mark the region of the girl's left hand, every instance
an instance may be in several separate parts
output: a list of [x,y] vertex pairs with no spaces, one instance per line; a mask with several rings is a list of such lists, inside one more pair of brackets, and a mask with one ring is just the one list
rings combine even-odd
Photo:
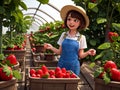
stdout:
[[88,54],[92,56],[96,55],[96,50],[94,49],[89,49]]

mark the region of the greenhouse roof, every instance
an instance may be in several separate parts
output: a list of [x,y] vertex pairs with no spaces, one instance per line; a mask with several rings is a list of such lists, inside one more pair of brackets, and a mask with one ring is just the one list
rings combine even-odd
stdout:
[[23,14],[29,16],[31,16],[34,20],[31,27],[30,28],[29,32],[34,31],[39,29],[39,27],[45,23],[53,22],[59,20],[61,21],[60,13],[59,13],[62,7],[69,4],[70,5],[74,5],[74,2],[70,0],[49,0],[49,3],[47,4],[41,4],[36,0],[28,0],[30,1],[26,0],[23,0],[27,6],[28,10],[27,8],[27,11],[23,10]]

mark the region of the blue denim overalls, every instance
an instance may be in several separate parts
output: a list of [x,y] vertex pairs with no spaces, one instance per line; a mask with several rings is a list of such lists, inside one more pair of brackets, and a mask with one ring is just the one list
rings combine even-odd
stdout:
[[62,46],[62,51],[61,56],[58,63],[58,66],[62,68],[64,67],[68,70],[74,71],[73,72],[77,75],[81,74],[80,73],[80,63],[78,59],[80,58],[78,58],[79,44],[77,40],[66,39],[66,37],[63,41]]

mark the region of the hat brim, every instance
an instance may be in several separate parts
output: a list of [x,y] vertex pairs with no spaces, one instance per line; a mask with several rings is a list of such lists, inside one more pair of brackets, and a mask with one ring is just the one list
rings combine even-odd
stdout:
[[61,10],[60,13],[62,20],[65,20],[67,14],[70,10],[74,10],[77,11],[82,14],[85,20],[86,24],[84,28],[84,29],[88,27],[89,25],[89,19],[87,15],[86,16],[86,11],[81,7],[79,6],[68,5],[64,6]]

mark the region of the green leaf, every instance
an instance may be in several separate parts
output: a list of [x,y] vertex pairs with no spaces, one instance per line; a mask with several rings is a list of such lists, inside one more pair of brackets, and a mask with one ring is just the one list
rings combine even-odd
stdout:
[[15,78],[20,80],[22,77],[19,71],[17,70],[13,70],[13,75]]
[[93,3],[89,2],[88,4],[88,8],[97,13],[98,12],[98,8],[96,3]]
[[100,53],[100,54],[95,57],[95,61],[96,60],[102,57],[103,56],[103,52]]
[[91,9],[95,8],[97,5],[97,4],[89,2],[88,4],[88,8]]
[[94,62],[92,63],[90,63],[89,67],[92,68],[96,65],[95,64]]
[[10,4],[11,2],[11,0],[4,0],[4,4]]
[[108,42],[104,43],[98,46],[98,49],[106,49],[110,48],[110,44],[111,43]]
[[4,54],[0,54],[0,60],[4,60],[5,58]]
[[112,23],[112,25],[114,29],[119,31],[120,29],[120,23]]
[[27,10],[27,7],[25,3],[24,2],[20,2],[20,6],[25,10]]
[[36,0],[43,4],[48,4],[49,0]]
[[107,22],[106,18],[97,18],[97,24],[101,24]]
[[92,46],[96,46],[96,40],[92,39],[91,38],[90,43]]
[[110,79],[109,75],[106,73],[103,75],[103,79],[105,82],[105,84],[109,84],[111,80]]
[[8,77],[10,74],[14,74],[12,72],[12,70],[10,70],[9,66],[5,65],[3,67],[3,72],[5,72]]
[[4,14],[5,10],[4,8],[0,6],[0,14]]
[[94,73],[94,77],[97,78],[104,70],[104,68],[103,67],[99,67],[99,69],[98,67]]

